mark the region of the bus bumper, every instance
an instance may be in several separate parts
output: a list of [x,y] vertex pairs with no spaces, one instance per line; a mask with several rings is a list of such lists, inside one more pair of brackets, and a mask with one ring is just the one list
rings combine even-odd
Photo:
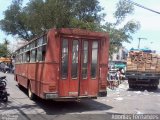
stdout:
[[99,97],[106,97],[107,95],[107,91],[100,91],[98,94]]
[[[44,93],[44,95],[43,99],[49,100],[60,101],[75,101],[83,99],[97,99],[97,96],[84,96],[70,97],[62,97],[58,96],[58,93]],[[102,95],[107,95],[103,93],[102,93]]]

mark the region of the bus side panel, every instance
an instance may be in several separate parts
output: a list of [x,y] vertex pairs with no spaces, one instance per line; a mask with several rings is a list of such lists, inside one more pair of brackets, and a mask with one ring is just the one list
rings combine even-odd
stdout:
[[16,69],[15,73],[17,77],[17,81],[18,83],[26,88],[27,88],[27,64],[22,64],[24,65],[20,64],[16,64]]
[[60,59],[60,40],[58,35],[54,35],[56,34],[56,31],[53,30],[49,32],[48,35],[48,40],[47,49],[46,58],[45,62],[48,62],[59,63]]
[[57,80],[59,79],[58,66],[57,64],[50,63],[46,63],[45,66],[43,73],[44,71],[44,73],[41,80],[41,89],[40,96],[43,96],[45,92],[46,93],[57,93],[58,86],[57,83],[58,83]]
[[38,91],[38,85],[39,83],[37,79],[36,78],[36,74],[35,76],[36,72],[36,63],[32,63],[28,64],[28,72],[27,76],[30,83],[32,92],[36,94],[37,96],[39,92]]
[[33,80],[32,82],[34,90],[39,97],[41,90],[43,86],[42,87],[42,83],[45,79],[45,66],[44,62],[37,62],[35,68],[35,80],[36,84],[35,85]]
[[101,92],[106,91],[107,81],[108,67],[108,61],[109,53],[108,55],[109,51],[109,38],[107,35],[106,38],[102,40],[101,45],[101,51],[100,55],[101,53],[100,57],[101,55],[100,60],[100,76],[99,91]]
[[109,51],[109,38],[107,35],[106,38],[104,38],[101,42],[101,51],[100,64],[108,64],[108,60],[109,54],[108,55]]
[[45,66],[41,65],[37,66],[38,69],[43,69],[43,76],[41,71],[38,72],[37,77],[40,76],[41,76],[41,78],[37,78],[41,81],[40,89],[41,87],[40,92],[39,96],[44,97],[44,93],[51,92],[58,92],[58,87],[59,71],[59,62],[60,56],[59,58],[60,41],[58,36],[55,36],[56,33],[58,33],[54,30],[53,30],[49,31],[49,32],[47,36],[48,40],[46,53],[45,60]]
[[98,79],[97,77],[94,81],[94,79],[90,79],[89,81],[89,85],[88,88],[89,86],[89,91],[88,96],[97,96],[98,94],[98,80],[96,79]]

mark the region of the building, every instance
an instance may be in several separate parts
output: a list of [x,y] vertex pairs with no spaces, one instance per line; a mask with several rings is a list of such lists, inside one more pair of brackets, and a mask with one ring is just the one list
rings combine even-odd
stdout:
[[125,61],[127,59],[128,51],[125,47],[121,47],[118,52],[113,54],[112,57],[112,61]]

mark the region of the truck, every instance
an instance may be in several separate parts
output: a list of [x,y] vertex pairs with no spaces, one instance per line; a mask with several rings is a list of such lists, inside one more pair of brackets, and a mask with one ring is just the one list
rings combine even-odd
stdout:
[[133,89],[137,87],[148,87],[153,89],[157,89],[159,84],[160,74],[160,55],[151,51],[137,50],[131,50],[128,54],[127,60],[126,73],[126,77],[128,80],[129,88],[133,88]]
[[126,69],[126,61],[122,60],[117,60],[113,61],[109,61],[109,66],[110,68],[119,69]]

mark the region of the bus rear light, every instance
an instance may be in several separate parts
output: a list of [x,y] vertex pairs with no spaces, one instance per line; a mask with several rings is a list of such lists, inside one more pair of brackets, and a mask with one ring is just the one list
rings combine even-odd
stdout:
[[56,87],[54,86],[49,86],[49,92],[52,92],[56,90]]
[[101,89],[106,89],[106,85],[101,85]]

